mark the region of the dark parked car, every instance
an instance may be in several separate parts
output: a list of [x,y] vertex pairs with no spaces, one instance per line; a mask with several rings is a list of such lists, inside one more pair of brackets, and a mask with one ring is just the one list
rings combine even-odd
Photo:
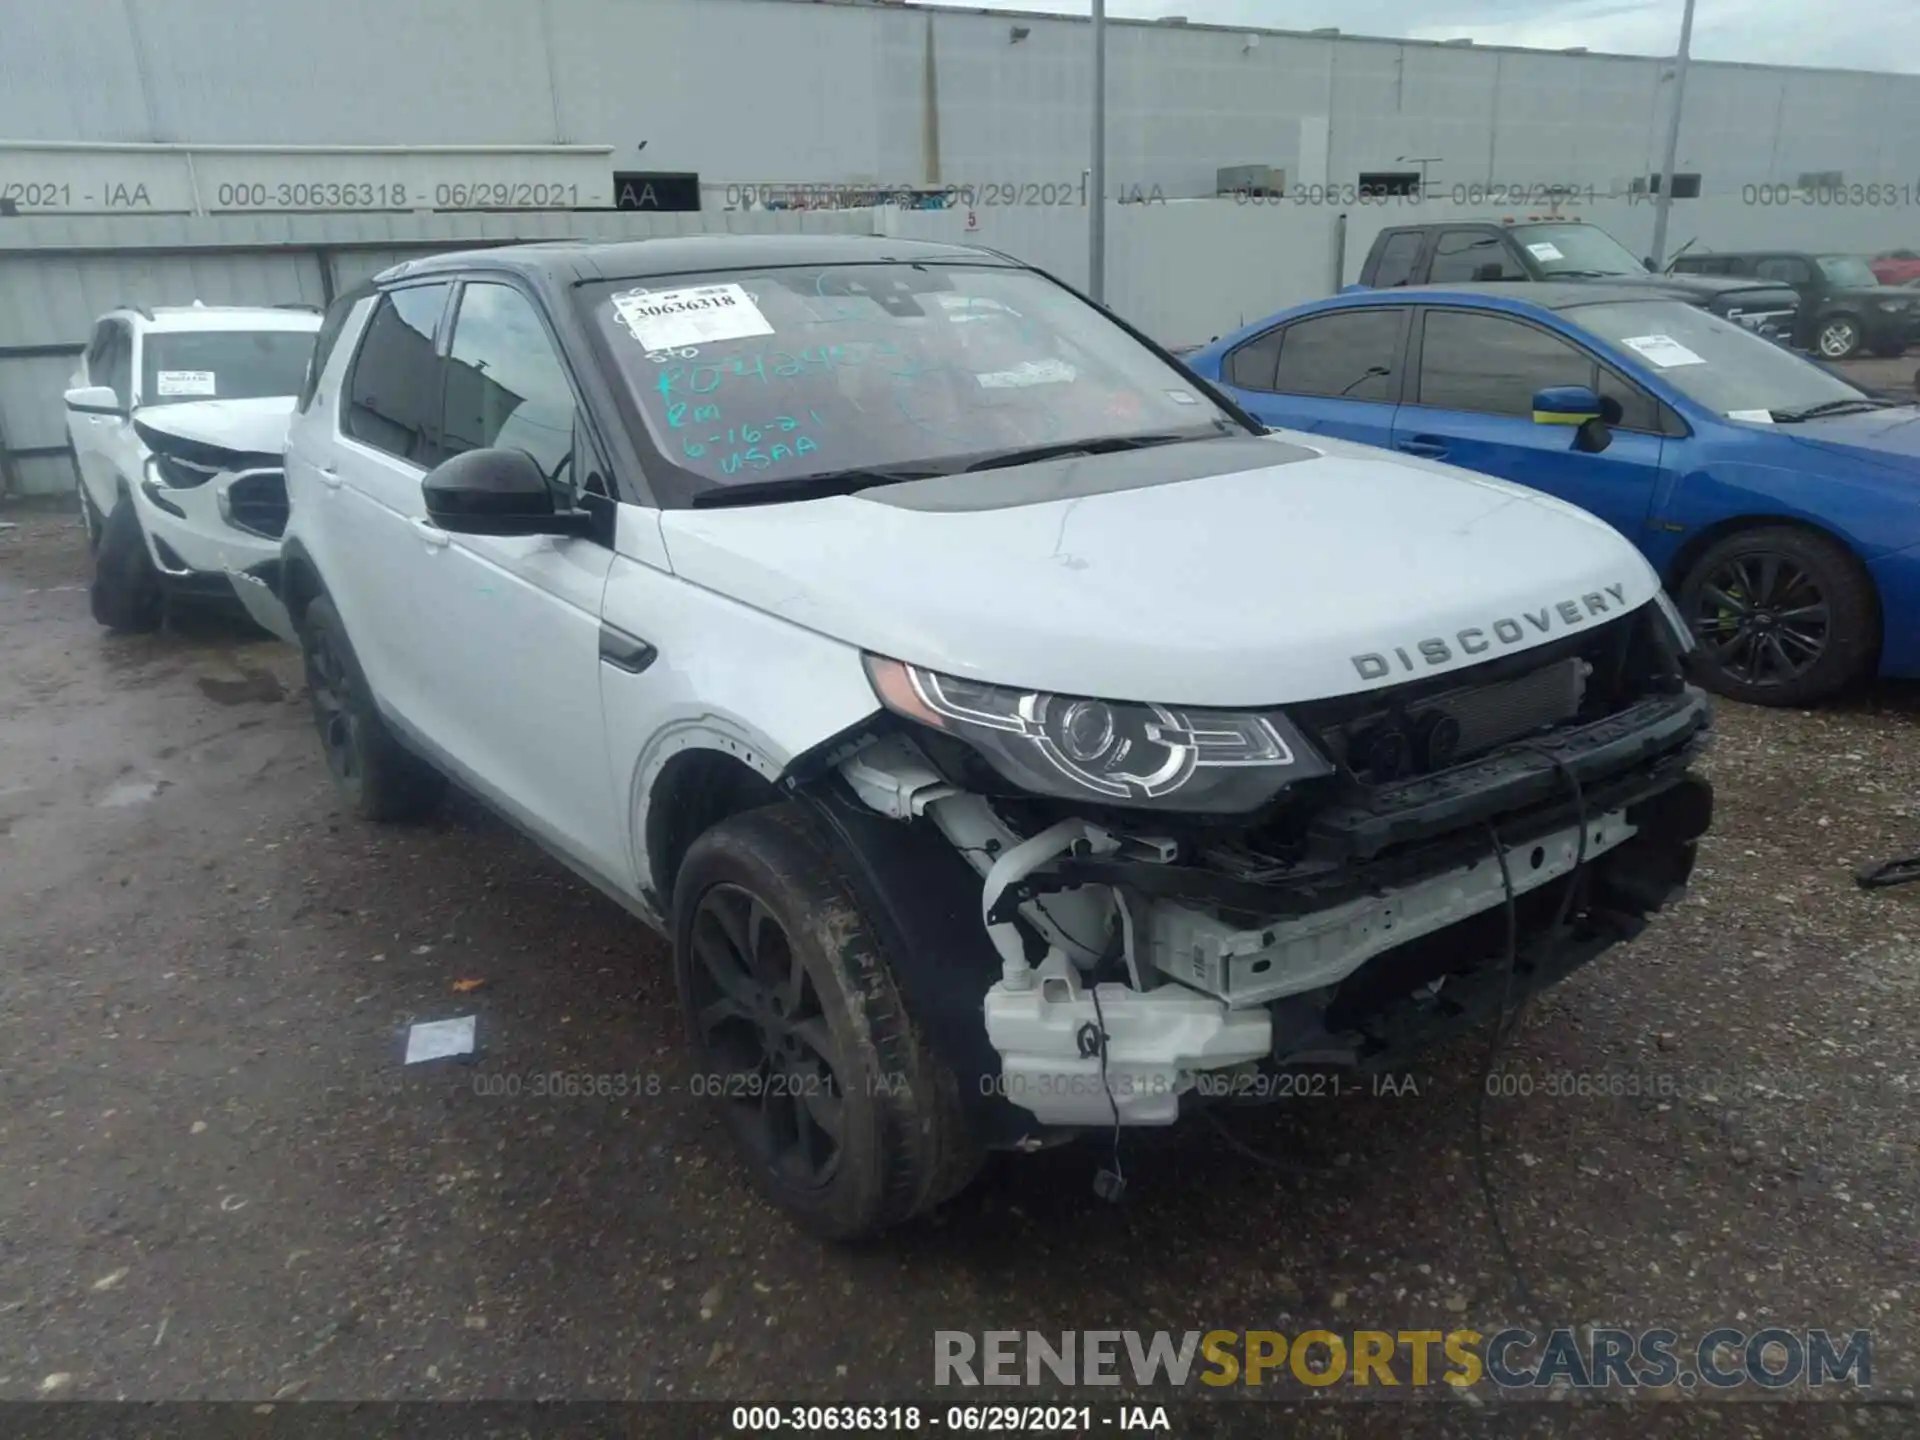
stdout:
[[1771,338],[1786,339],[1801,301],[1797,293],[1779,283],[1691,274],[1656,275],[1607,231],[1574,219],[1509,223],[1485,221],[1433,223],[1390,227],[1377,236],[1361,271],[1358,289],[1486,281],[1632,283],[1721,315]]
[[1900,356],[1916,337],[1916,322],[1920,322],[1920,300],[1903,287],[1884,285],[1864,259],[1856,255],[1780,251],[1689,253],[1674,260],[1673,272],[1690,276],[1773,281],[1793,286],[1801,300],[1792,343],[1831,360],[1850,358],[1864,349],[1881,356]]

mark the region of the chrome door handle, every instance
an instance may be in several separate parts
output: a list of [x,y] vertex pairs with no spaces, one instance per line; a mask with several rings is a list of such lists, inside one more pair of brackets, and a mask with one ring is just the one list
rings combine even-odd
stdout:
[[427,545],[437,548],[446,547],[450,542],[450,537],[447,532],[435,526],[428,519],[414,518],[410,522],[418,537]]

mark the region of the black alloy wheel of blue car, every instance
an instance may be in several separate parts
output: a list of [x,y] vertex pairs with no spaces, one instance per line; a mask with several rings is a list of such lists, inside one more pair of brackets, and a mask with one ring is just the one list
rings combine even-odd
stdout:
[[1829,537],[1795,526],[1772,526],[1731,534],[1709,548],[1691,567],[1680,588],[1680,607],[1699,644],[1697,674],[1706,687],[1730,698],[1769,705],[1802,705],[1831,694],[1860,678],[1878,647],[1878,607],[1870,584],[1854,557]]

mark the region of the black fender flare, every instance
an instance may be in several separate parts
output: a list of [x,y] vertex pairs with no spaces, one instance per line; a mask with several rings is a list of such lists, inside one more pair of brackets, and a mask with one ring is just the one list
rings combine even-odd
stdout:
[[1002,1094],[1000,1057],[985,1031],[983,997],[1002,976],[1002,961],[987,933],[981,910],[982,880],[929,820],[894,821],[867,808],[836,780],[799,787],[794,796],[810,806],[845,848],[857,900],[881,939],[910,1015],[939,1059],[954,1075],[970,1128],[980,1145],[1008,1149],[1024,1138],[1054,1133]]
[[283,542],[280,561],[268,582],[297,628],[306,605],[313,599],[330,592],[309,551],[299,539],[292,538]]

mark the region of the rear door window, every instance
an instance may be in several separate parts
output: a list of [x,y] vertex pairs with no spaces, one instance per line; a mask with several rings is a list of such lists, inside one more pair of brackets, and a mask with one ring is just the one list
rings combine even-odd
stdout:
[[309,409],[316,394],[318,385],[346,324],[356,306],[372,292],[371,287],[361,287],[338,297],[328,309],[315,339],[297,402],[297,410],[304,412]]
[[1403,350],[1408,310],[1404,307],[1327,314],[1298,321],[1285,328],[1276,376],[1272,388],[1280,393],[1389,403],[1397,397],[1399,361]]
[[1229,355],[1223,373],[1228,383],[1243,389],[1269,391],[1273,390],[1283,332],[1276,329],[1242,345]]
[[451,287],[446,282],[394,290],[383,296],[369,324],[346,385],[347,401],[342,414],[342,427],[351,438],[424,468],[431,468],[445,458],[441,440],[441,398],[444,387],[443,365],[434,350],[437,329]]

